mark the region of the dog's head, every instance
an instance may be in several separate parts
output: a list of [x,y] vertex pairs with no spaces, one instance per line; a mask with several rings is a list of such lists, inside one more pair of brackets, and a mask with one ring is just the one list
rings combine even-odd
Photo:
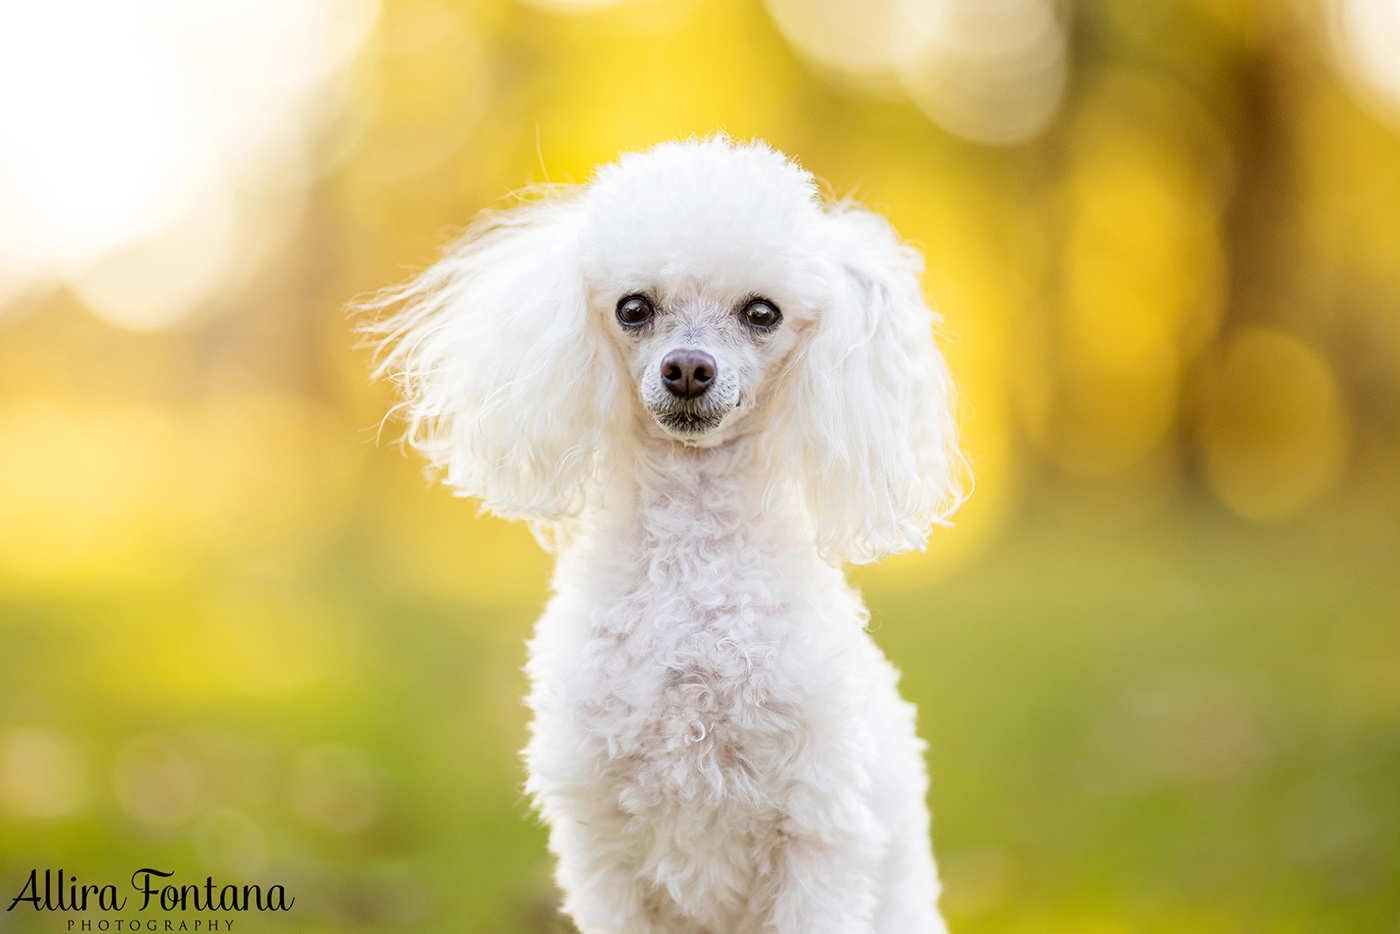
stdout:
[[580,261],[589,298],[603,319],[605,335],[626,364],[640,407],[664,435],[681,444],[709,447],[757,430],[754,412],[767,409],[821,300],[817,241],[823,214],[810,176],[778,153],[759,147],[735,147],[721,138],[697,143],[668,143],[601,168],[589,186],[587,215],[579,237]]
[[824,204],[809,174],[766,146],[714,138],[663,144],[600,168],[588,184],[525,205],[477,224],[436,266],[375,304],[399,310],[373,327],[385,343],[382,369],[403,383],[410,439],[447,473],[447,482],[502,515],[554,527],[580,514],[604,473],[623,468],[630,434],[640,430],[682,446],[760,443],[773,457],[772,481],[801,487],[821,547],[831,554],[862,562],[922,545],[931,524],[943,519],[961,499],[951,380],[934,344],[934,318],[919,292],[920,257],[879,217],[854,204]]

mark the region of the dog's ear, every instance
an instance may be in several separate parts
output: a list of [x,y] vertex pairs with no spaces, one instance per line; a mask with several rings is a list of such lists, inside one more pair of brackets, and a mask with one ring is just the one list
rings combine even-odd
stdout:
[[936,317],[927,307],[920,288],[921,255],[902,241],[886,220],[856,204],[844,203],[828,208],[820,257],[827,298],[799,360],[793,405],[795,438],[800,445],[801,478],[821,549],[831,556],[865,564],[889,554],[923,548],[932,524],[943,523],[961,502],[965,463],[958,451],[954,388],[945,362],[934,343]]
[[436,264],[415,279],[372,300],[367,308],[387,313],[366,328],[380,348],[378,374],[388,376],[401,386],[407,438],[460,494],[479,498],[486,509],[503,517],[528,521],[545,542],[566,529],[582,510],[607,457],[619,383],[598,323],[592,322],[577,252],[581,210],[576,196],[564,195],[533,202],[479,222]]

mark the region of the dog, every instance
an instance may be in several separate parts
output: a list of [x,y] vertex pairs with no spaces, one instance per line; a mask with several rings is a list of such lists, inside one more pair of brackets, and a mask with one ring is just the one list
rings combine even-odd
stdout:
[[967,471],[958,450],[953,381],[935,343],[936,318],[920,292],[921,256],[882,217],[853,202],[824,199],[811,175],[768,145],[716,136],[663,143],[599,167],[586,184],[554,190],[481,220],[426,273],[375,298],[380,371],[400,384],[407,438],[454,489],[498,516],[525,521],[558,557],[550,598],[527,650],[532,722],[525,787],[548,826],[565,910],[583,934],[922,934],[943,931],[925,799],[927,782],[914,708],[896,693],[898,674],[867,634],[868,613],[840,567],[921,547],[960,503]]

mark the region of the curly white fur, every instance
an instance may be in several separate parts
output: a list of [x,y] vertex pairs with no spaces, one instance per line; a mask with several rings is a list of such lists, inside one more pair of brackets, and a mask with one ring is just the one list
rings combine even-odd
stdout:
[[[383,344],[382,370],[402,384],[410,437],[455,488],[498,515],[525,520],[560,554],[549,603],[530,646],[532,738],[526,751],[529,791],[549,825],[566,909],[584,934],[928,934],[942,931],[925,804],[926,778],[912,707],[897,696],[897,674],[865,632],[867,613],[838,566],[917,548],[962,499],[952,387],[919,286],[920,258],[881,218],[852,203],[823,203],[809,174],[773,149],[717,137],[664,144],[599,168],[588,185],[558,191],[476,225],[436,266],[375,303],[395,312],[372,327]],[[699,399],[682,399],[662,384],[667,355],[682,350],[709,354],[715,382]],[[629,327],[615,312],[633,294],[655,311],[644,324]],[[754,327],[744,311],[756,299],[780,309],[781,323]]]

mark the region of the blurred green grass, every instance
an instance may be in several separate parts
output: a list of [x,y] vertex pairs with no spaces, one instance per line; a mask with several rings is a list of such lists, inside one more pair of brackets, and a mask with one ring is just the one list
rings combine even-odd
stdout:
[[[1400,594],[1393,574],[1400,548],[1394,535],[1342,534],[1318,521],[1284,528],[1249,526],[1204,502],[1129,525],[1085,519],[1069,501],[1045,495],[976,566],[913,591],[875,568],[858,573],[873,610],[874,635],[903,671],[903,691],[920,706],[921,732],[929,741],[936,846],[945,878],[945,907],[957,932],[1395,932],[1400,926]],[[285,884],[298,901],[289,918],[246,918],[257,930],[557,931],[543,830],[528,813],[516,752],[524,739],[521,664],[534,609],[428,598],[387,585],[369,550],[349,543],[299,581],[329,599],[343,662],[313,689],[269,699],[218,697],[178,704],[122,691],[123,663],[93,623],[136,614],[188,627],[210,579],[144,592],[0,605],[0,721],[40,724],[70,738],[82,763],[85,805],[74,817],[0,821],[0,880],[16,892],[31,868],[60,868],[121,887],[141,865],[176,869],[182,881],[234,881],[239,844],[221,844],[209,816],[234,814],[257,829],[263,878]],[[120,778],[134,737],[157,737],[186,760],[196,788],[184,818],[153,826],[135,819]],[[339,761],[325,749],[348,751],[369,775],[367,814],[332,773],[320,804],[299,791],[309,763]],[[58,930],[64,922],[20,908],[0,915],[0,931]],[[542,563],[529,569],[540,601],[546,584]],[[242,585],[253,588],[267,568],[252,568]]]

